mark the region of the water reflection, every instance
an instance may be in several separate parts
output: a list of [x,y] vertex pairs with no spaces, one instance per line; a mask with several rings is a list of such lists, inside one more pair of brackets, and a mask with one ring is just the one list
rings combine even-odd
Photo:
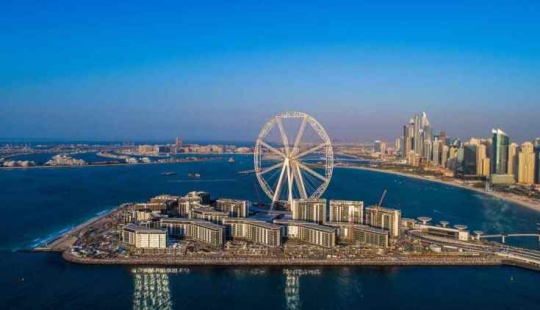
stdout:
[[[185,268],[132,268],[131,271],[134,281],[133,310],[140,310],[161,309],[168,310],[173,309],[173,303],[171,293],[170,277],[179,274],[189,274],[191,269]],[[300,291],[300,278],[307,276],[321,276],[321,269],[282,269],[285,282],[285,288],[284,295],[287,309],[294,310],[301,308]],[[232,270],[232,274],[236,277],[244,277],[263,276],[267,275],[272,269],[264,268],[241,268]]]
[[287,309],[294,310],[301,308],[300,295],[300,278],[303,276],[318,276],[322,273],[317,269],[286,269],[283,271],[286,277],[285,294]]
[[141,310],[156,309],[171,310],[173,305],[171,297],[169,274],[189,273],[189,269],[179,268],[133,268],[131,271],[134,276],[134,284],[133,307],[134,310]]

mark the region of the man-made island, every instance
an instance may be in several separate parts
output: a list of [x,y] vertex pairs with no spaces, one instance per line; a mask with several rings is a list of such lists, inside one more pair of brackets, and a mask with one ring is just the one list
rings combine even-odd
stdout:
[[[450,226],[448,222],[430,224],[431,218],[421,217],[417,220],[402,218],[400,210],[387,208],[379,205],[365,207],[362,201],[311,199],[294,200],[288,211],[268,210],[261,206],[253,206],[247,200],[225,199],[212,200],[207,192],[191,192],[184,196],[160,195],[145,203],[127,203],[77,227],[49,244],[38,247],[34,251],[58,251],[69,262],[88,264],[161,265],[240,265],[253,266],[276,265],[291,266],[350,265],[400,266],[413,265],[515,265],[540,271],[540,251],[512,247],[504,244],[485,241],[486,235],[479,231],[469,232],[466,225]],[[540,238],[536,233],[528,236]]]
[[[48,144],[24,143],[7,144],[0,147],[0,169],[11,169],[20,168],[24,169],[40,167],[81,167],[115,165],[152,164],[182,163],[196,161],[207,161],[224,159],[218,156],[237,154],[252,154],[254,148],[233,145],[211,144],[184,144],[181,138],[176,138],[175,143],[148,144],[118,143],[107,143],[103,144],[95,143],[73,143],[69,144],[57,143]],[[49,155],[49,159],[43,160]],[[41,157],[41,161],[35,159]],[[91,160],[85,160],[88,156]],[[205,155],[203,157],[194,155]]]

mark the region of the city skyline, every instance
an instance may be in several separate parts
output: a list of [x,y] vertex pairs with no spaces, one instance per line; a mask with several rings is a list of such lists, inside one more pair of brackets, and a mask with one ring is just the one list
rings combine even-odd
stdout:
[[538,3],[497,6],[491,2],[472,6],[467,2],[405,4],[388,2],[375,4],[347,3],[324,8],[301,5],[209,4],[186,7],[180,4],[164,4],[159,7],[132,2],[128,5],[64,5],[60,2],[24,5],[14,2],[0,4],[0,67],[0,139],[130,140],[168,139],[178,135],[191,140],[209,139],[253,141],[263,121],[284,110],[303,111],[319,119],[334,139],[353,142],[376,140],[393,141],[400,133],[396,129],[412,111],[426,111],[439,127],[462,139],[486,135],[493,128],[502,128],[517,141],[526,141],[539,136],[536,115],[540,114],[539,96],[536,90],[540,74]]
[[[252,131],[256,134],[251,138],[245,133],[238,135],[216,137],[210,132],[208,136],[202,135],[190,135],[189,129],[185,134],[174,134],[173,130],[161,133],[155,136],[121,135],[92,136],[91,131],[89,136],[66,136],[62,134],[54,136],[49,136],[40,134],[25,136],[0,136],[0,142],[4,143],[17,142],[15,143],[36,142],[117,142],[150,143],[169,143],[174,144],[174,141],[177,136],[182,136],[186,142],[195,144],[200,143],[229,143],[254,144],[258,130],[255,126]],[[371,143],[374,141],[381,141],[390,145],[398,138],[403,136],[401,130],[394,130],[402,124],[397,122],[393,127],[383,129],[391,133],[382,137],[374,131],[373,136],[346,138],[339,136],[334,136],[330,134],[330,128],[328,131],[333,141],[338,143],[342,142],[347,143]],[[477,138],[490,138],[492,129],[501,130],[502,127],[492,126],[486,125],[487,130],[471,132],[458,135],[451,132],[447,134],[449,138],[465,141]],[[534,134],[539,131],[534,130],[531,135],[520,133],[512,134],[513,142],[520,143],[531,142],[540,137],[540,134]],[[437,127],[430,129],[435,131],[431,134],[447,133],[444,129],[439,129],[445,126],[438,123]],[[336,129],[335,125],[327,127]],[[296,112],[299,110],[286,110]],[[408,120],[407,116],[402,119]],[[505,130],[505,132],[514,132]]]

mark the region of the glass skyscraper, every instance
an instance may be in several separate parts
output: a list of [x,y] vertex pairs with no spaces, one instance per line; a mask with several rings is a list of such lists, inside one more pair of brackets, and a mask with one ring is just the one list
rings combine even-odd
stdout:
[[502,130],[498,129],[493,129],[493,135],[492,148],[493,150],[492,155],[493,157],[491,161],[491,173],[494,174],[499,174],[499,175],[508,173],[508,166],[509,144],[509,138]]

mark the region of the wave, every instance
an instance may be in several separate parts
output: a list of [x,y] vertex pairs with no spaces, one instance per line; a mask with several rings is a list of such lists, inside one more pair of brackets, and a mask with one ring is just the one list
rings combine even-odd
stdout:
[[106,209],[102,211],[96,213],[97,216],[100,216],[110,211],[110,209]]
[[[106,209],[99,211],[92,216],[82,220],[78,223],[69,225],[57,231],[53,232],[49,234],[45,237],[40,237],[33,239],[30,243],[29,248],[31,249],[42,246],[51,242],[78,226],[97,217],[101,216],[105,214],[110,211],[114,207],[106,207]],[[28,248],[27,246],[23,248]],[[17,250],[19,249],[14,249]]]
[[37,238],[38,240],[30,245],[30,248],[34,248],[47,244],[52,241],[56,239],[67,232],[73,228],[73,226],[68,226],[56,232],[54,232],[50,234],[43,238]]

